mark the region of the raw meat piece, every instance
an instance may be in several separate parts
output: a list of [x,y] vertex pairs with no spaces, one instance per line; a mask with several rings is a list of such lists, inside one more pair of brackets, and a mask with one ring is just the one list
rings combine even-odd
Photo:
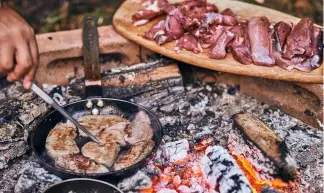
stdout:
[[322,64],[323,60],[323,31],[316,27],[313,28],[312,43],[312,48],[311,46],[313,56],[308,58],[302,62],[300,63],[294,64],[294,67],[299,70],[302,71],[309,72],[317,68]]
[[208,12],[210,13],[205,13],[205,22],[210,25],[222,25],[220,24],[226,25],[233,26],[237,24],[237,20],[236,18],[232,16],[224,15],[218,13]]
[[311,19],[309,18],[304,18],[298,23],[294,26],[290,34],[287,38],[286,49],[285,53],[283,55],[284,58],[289,59],[297,55],[301,55],[312,56],[312,41],[313,27],[313,23]]
[[291,23],[287,23],[282,21],[278,23],[277,23],[274,27],[278,37],[281,49],[282,51],[283,49],[283,48],[286,42],[286,40],[291,31],[292,27],[292,24]]
[[249,64],[253,62],[252,60],[251,53],[250,49],[249,48],[247,44],[246,46],[246,42],[250,40],[246,39],[248,40],[245,39],[249,37],[245,37],[245,31],[247,31],[247,28],[246,24],[242,23],[239,24],[241,25],[236,26],[231,29],[231,32],[233,32],[235,37],[233,42],[231,46],[231,50],[234,59],[243,64]]
[[236,17],[236,16],[233,11],[229,8],[226,9],[221,12],[222,15],[233,16],[231,17]]
[[271,53],[272,51],[272,43],[271,41],[272,31],[270,27],[270,23],[268,19],[265,17],[254,17],[249,21],[248,26],[248,30],[251,47],[252,57],[254,64],[258,65],[267,66],[271,66],[275,65],[275,61]]
[[184,48],[185,49],[192,52],[197,53],[201,52],[202,50],[199,43],[198,42],[196,38],[192,35],[187,33],[188,34],[184,34],[178,41],[177,39],[175,51],[178,52]]
[[225,58],[226,54],[226,47],[228,43],[234,39],[234,34],[232,32],[228,31],[224,31],[212,46],[210,51],[209,53],[209,57],[215,59],[221,59]]
[[145,32],[143,37],[147,39],[154,40],[157,36],[164,35],[165,35],[165,21],[163,20],[153,25],[153,27],[149,30],[151,31]]

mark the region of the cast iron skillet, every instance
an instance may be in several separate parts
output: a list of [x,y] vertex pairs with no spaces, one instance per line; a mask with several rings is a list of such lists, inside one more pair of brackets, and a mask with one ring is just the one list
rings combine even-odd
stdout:
[[[100,75],[99,53],[98,42],[98,36],[96,19],[92,17],[86,17],[83,22],[83,48],[84,60],[85,82],[85,91],[87,99],[78,101],[64,106],[62,107],[76,119],[82,116],[91,114],[91,108],[90,110],[86,107],[86,103],[91,100],[95,108],[98,100],[102,100],[104,102],[104,106],[113,106],[120,110],[126,119],[131,120],[137,112],[144,111],[149,116],[151,123],[151,127],[153,130],[153,136],[152,140],[156,143],[151,153],[143,160],[129,167],[116,171],[111,171],[107,173],[93,174],[81,174],[68,171],[55,167],[54,162],[47,154],[45,146],[47,136],[52,128],[54,128],[57,123],[62,122],[66,122],[66,119],[56,110],[50,112],[40,119],[31,136],[31,146],[33,151],[41,165],[43,165],[47,170],[64,179],[79,177],[98,178],[103,178],[111,181],[128,176],[136,172],[153,153],[157,150],[162,138],[162,128],[160,123],[154,114],[147,109],[134,103],[122,100],[109,98],[97,97],[102,95],[102,91]],[[89,138],[79,137],[75,138],[79,148],[87,141],[89,141]]]
[[72,179],[63,181],[59,183],[53,185],[46,189],[43,193],[124,193],[116,187],[111,184],[101,181],[93,179],[79,178],[75,178],[77,179]]

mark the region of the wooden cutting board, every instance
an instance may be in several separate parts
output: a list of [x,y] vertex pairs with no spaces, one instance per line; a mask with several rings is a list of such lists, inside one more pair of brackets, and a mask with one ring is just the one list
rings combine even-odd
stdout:
[[[164,18],[162,17],[157,18],[142,26],[137,27],[133,26],[131,16],[138,10],[142,8],[141,4],[137,3],[133,0],[126,0],[116,12],[113,18],[113,24],[116,30],[124,37],[153,51],[174,59],[190,64],[204,68],[225,72],[244,75],[289,81],[313,83],[323,83],[323,64],[317,69],[311,72],[303,72],[296,70],[288,71],[276,66],[270,67],[259,66],[252,64],[248,65],[244,65],[234,60],[231,54],[227,54],[226,58],[221,60],[209,59],[207,51],[197,54],[184,50],[179,53],[175,53],[174,49],[175,47],[175,41],[167,43],[161,46],[158,45],[153,41],[142,38],[142,35],[152,27],[152,25]],[[270,9],[259,6],[237,1],[225,0],[220,1],[218,0],[208,0],[209,3],[214,3],[220,10],[224,10],[226,8],[230,8],[239,16],[248,19],[254,16],[267,16],[272,22],[286,21],[290,21],[294,23],[298,22],[300,19],[275,10]]]

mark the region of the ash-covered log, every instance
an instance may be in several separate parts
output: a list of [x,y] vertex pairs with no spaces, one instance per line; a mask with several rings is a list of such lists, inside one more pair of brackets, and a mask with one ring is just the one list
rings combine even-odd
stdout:
[[[129,67],[125,67],[111,70],[111,71],[103,73],[102,77],[103,91],[103,97],[124,98],[128,98],[132,97],[137,103],[146,106],[155,107],[158,105],[166,105],[185,97],[185,93],[181,75],[177,64],[172,61],[164,59],[160,60],[137,64]],[[84,94],[84,79],[83,78],[72,81],[71,87],[73,91],[73,95],[77,94],[83,96]]]
[[144,172],[140,171],[137,172],[137,173],[130,177],[125,179],[119,183],[117,184],[118,188],[125,192],[140,190],[144,189],[149,188],[152,186],[152,182],[150,178]]
[[244,113],[239,113],[233,116],[235,124],[237,125],[239,129],[243,132],[245,136],[265,153],[268,157],[272,159],[279,170],[279,174],[280,174],[282,178],[286,180],[295,178],[297,173],[297,167],[295,161],[290,154],[284,140],[279,136],[267,125],[264,122],[250,114]]
[[215,189],[220,193],[252,193],[251,185],[243,173],[229,153],[223,147],[219,146],[209,146],[206,150],[204,155],[202,159],[201,167],[203,172],[204,177],[207,181],[210,187]]
[[162,151],[164,158],[168,160],[170,162],[174,162],[185,159],[189,150],[189,143],[186,139],[182,139],[182,140],[166,143],[166,144],[162,146]]

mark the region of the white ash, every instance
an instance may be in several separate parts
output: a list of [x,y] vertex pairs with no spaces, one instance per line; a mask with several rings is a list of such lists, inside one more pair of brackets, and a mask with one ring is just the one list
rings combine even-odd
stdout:
[[179,100],[178,107],[178,111],[181,113],[186,113],[189,108],[190,108],[190,104],[186,101],[181,100],[180,102]]
[[16,124],[11,124],[5,123],[2,125],[0,125],[0,137],[1,141],[9,141],[13,140],[14,135],[19,128],[20,127]]
[[171,116],[164,116],[166,117],[162,117],[159,119],[162,125],[164,125],[168,124],[173,125],[178,121],[180,120],[175,117]]
[[[19,118],[19,119],[24,125],[28,125],[29,124],[42,114],[45,112],[41,112],[46,109],[42,109],[37,105],[33,103],[24,102],[20,111],[22,112]],[[28,113],[22,113],[26,111],[30,112]]]
[[201,114],[201,113],[204,114],[204,111],[201,111],[201,109],[205,108],[209,101],[207,96],[205,96],[201,93],[200,93],[203,97],[203,99],[198,103],[193,106],[191,106],[189,111],[190,115],[195,116]]
[[62,180],[54,175],[50,174],[45,170],[37,163],[35,161],[33,157],[23,156],[22,158],[11,163],[9,168],[4,170],[0,170],[1,183],[0,184],[0,192],[7,193],[41,193],[46,188],[52,184]]
[[28,192],[32,193],[41,192],[43,191],[50,185],[61,181],[62,180],[54,175],[50,174],[36,163],[32,162],[33,163],[27,164],[25,168],[21,173],[16,185],[15,184],[14,191],[16,193],[23,193]]
[[255,176],[256,174],[259,179],[257,180],[273,180],[273,175],[276,175],[274,163],[268,159],[261,151],[261,150],[251,143],[245,141],[238,131],[233,130],[230,134],[228,140],[228,148],[231,154],[236,156],[240,156],[245,159],[254,166],[255,172]]
[[117,185],[119,189],[126,192],[129,191],[134,191],[149,188],[152,186],[152,182],[150,178],[144,172],[140,171],[139,170],[136,174],[122,181]]
[[203,172],[204,177],[210,186],[211,187],[216,188],[216,186],[219,186],[219,193],[252,193],[251,185],[243,173],[234,160],[223,147],[217,146],[211,146],[206,149],[205,154],[202,159],[201,168]]
[[295,126],[298,124],[298,120],[290,116],[285,114],[279,110],[275,110],[269,109],[265,113],[260,116],[260,120],[261,119],[267,123],[270,127],[274,129],[274,131],[280,135],[280,137],[284,138],[287,134],[287,132],[290,128]]
[[23,94],[24,92],[24,90],[21,83],[17,81],[18,82],[15,82],[7,88],[5,89],[6,95],[9,98],[17,98]]
[[195,134],[194,139],[200,139],[206,136],[209,136],[213,134],[213,133],[210,129],[209,127],[202,127],[202,131]]
[[179,160],[181,160],[187,157],[189,149],[189,142],[185,139],[177,141],[166,143],[166,144],[162,146],[163,156],[168,160],[171,162],[175,162]]
[[191,131],[196,129],[195,125],[193,124],[189,124],[187,128],[188,131]]
[[25,93],[19,96],[18,99],[23,101],[27,101],[32,100],[36,98],[36,94],[35,94],[31,92],[27,93]]
[[30,148],[26,143],[27,142],[21,141],[17,141],[19,142],[14,142],[10,143],[10,145],[7,149],[3,150],[0,151],[0,169],[3,169],[8,167],[8,163],[9,161],[19,157],[25,154]]
[[212,87],[210,85],[206,85],[206,87],[205,87],[207,91],[211,92],[212,91]]
[[1,92],[0,93],[0,101],[4,101],[6,98],[6,97],[5,93]]
[[162,112],[169,113],[173,111],[174,111],[174,110],[176,106],[177,105],[171,104],[169,105],[167,105],[160,107],[160,109]]

